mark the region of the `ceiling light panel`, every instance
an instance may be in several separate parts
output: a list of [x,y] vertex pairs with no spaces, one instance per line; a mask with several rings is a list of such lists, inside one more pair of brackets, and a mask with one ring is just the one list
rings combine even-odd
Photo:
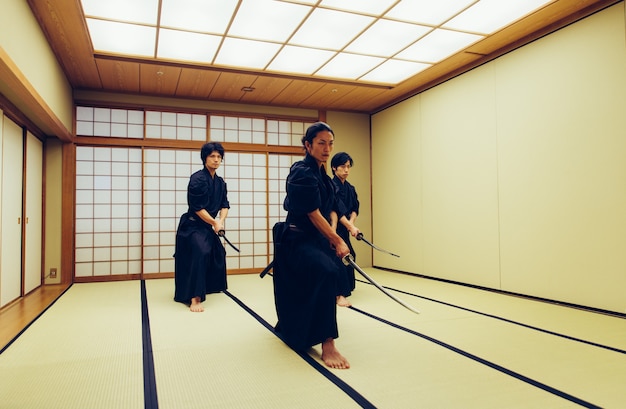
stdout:
[[425,69],[430,67],[430,64],[419,63],[399,60],[388,60],[382,64],[358,79],[360,80],[377,83],[392,84],[400,83],[406,79],[417,74]]
[[339,53],[331,60],[314,74],[319,76],[339,78],[356,79],[371,70],[376,66],[381,64],[384,60],[383,58],[344,53]]
[[386,57],[390,57],[429,32],[432,28],[424,26],[382,19],[378,21],[371,26],[360,36],[346,47],[346,51],[363,54]]
[[91,19],[87,18],[87,24],[93,44],[94,50],[98,51],[128,55],[153,57],[156,38],[156,29],[153,27]]
[[284,72],[298,74],[310,75],[317,70],[334,56],[337,52],[302,47],[290,46],[285,46],[270,64],[267,69],[271,71]]
[[127,22],[156,25],[158,13],[158,0],[136,0],[132,1],[124,0],[109,0],[105,1],[99,0],[81,0],[82,6],[85,16],[97,17],[101,18]]
[[311,11],[312,7],[278,1],[264,0],[244,0],[238,10],[235,18],[231,26],[228,31],[228,36],[239,37],[267,41],[280,42],[284,42],[288,39],[308,13]]
[[319,48],[338,51],[351,41],[369,25],[374,21],[374,18],[356,14],[324,9],[315,9],[294,35],[289,42],[292,45],[297,45],[314,48]]
[[[402,0],[389,11],[385,15],[385,17],[416,23],[437,26],[453,17],[479,0]],[[505,5],[509,1],[501,0]]]
[[160,29],[158,45],[157,58],[171,59],[176,60],[183,60],[193,62],[198,62],[210,64],[213,60],[221,41],[221,37],[212,35],[202,34],[176,30]]
[[238,2],[237,0],[162,0],[162,7],[160,21],[161,26],[169,28],[176,28],[189,31],[196,31],[205,33],[222,34],[225,32],[229,25]]
[[209,66],[213,64],[244,70],[253,70],[389,84],[397,84],[504,27],[555,0],[269,0],[81,0],[93,46],[97,52],[190,62]]
[[319,6],[346,11],[368,14],[378,16],[380,16],[394,4],[398,0],[322,0]]
[[276,54],[280,48],[280,44],[240,39],[230,38],[226,37],[215,60],[215,64],[226,66],[237,67],[251,69],[264,69]]
[[440,29],[436,29],[416,43],[398,54],[397,58],[429,63],[435,63],[465,48],[483,38],[482,36],[466,33]]
[[482,0],[477,3],[447,23],[442,27],[485,34],[490,34],[508,25],[529,13],[551,2],[550,0],[517,0],[513,1],[491,0]]

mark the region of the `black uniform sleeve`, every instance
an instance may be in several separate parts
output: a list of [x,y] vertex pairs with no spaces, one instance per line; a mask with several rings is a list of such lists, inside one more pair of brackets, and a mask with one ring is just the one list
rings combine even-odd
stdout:
[[230,206],[227,195],[227,185],[224,180],[220,176],[220,182],[222,186],[222,195],[221,202],[219,208],[221,209],[226,208],[230,209]]
[[354,212],[358,215],[359,214],[359,210],[360,204],[358,200],[358,196],[355,188],[353,187],[355,186],[350,185],[350,188],[352,196],[353,205],[351,210],[350,213],[353,211]]
[[298,214],[305,214],[321,207],[321,198],[317,179],[310,168],[303,166],[294,166],[287,180],[287,193],[288,201],[286,202],[288,211]]
[[209,190],[209,186],[206,179],[202,173],[198,172],[190,178],[188,189],[188,199],[189,209],[194,212],[207,208],[210,200]]

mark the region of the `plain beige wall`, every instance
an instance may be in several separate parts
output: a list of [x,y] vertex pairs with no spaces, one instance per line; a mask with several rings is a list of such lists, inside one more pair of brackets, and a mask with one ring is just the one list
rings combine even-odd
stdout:
[[626,147],[626,14],[622,2],[373,116],[372,121],[372,156],[386,159],[373,161],[373,234],[381,245],[403,244],[401,259],[374,254],[374,265],[383,267],[619,312],[626,313]]
[[373,265],[404,271],[423,272],[424,266],[424,241],[422,197],[422,167],[419,160],[422,156],[421,139],[422,132],[419,125],[421,121],[421,97],[417,96],[373,116],[371,123],[372,139],[372,237],[376,245],[401,256],[397,258],[377,251],[373,252]]
[[[354,165],[350,172],[348,180],[356,189],[360,205],[356,225],[367,239],[371,239],[371,201],[370,164],[371,160],[370,123],[370,115],[362,114],[355,114],[336,112],[328,112],[326,120],[335,133],[335,140],[333,155],[339,152],[346,152],[352,157]],[[351,242],[355,251],[357,264],[361,267],[370,267],[372,263],[372,249],[364,243],[351,238]],[[328,168],[328,174],[332,177],[329,159]]]
[[45,201],[44,215],[45,219],[45,233],[44,237],[45,247],[43,255],[44,261],[44,276],[48,276],[51,268],[57,268],[57,278],[46,278],[44,284],[53,284],[60,283],[62,274],[71,274],[71,272],[62,271],[61,236],[61,229],[62,225],[61,221],[62,185],[62,144],[59,140],[51,138],[46,141],[44,152],[45,160],[45,164],[44,173],[46,178]]
[[[26,0],[2,0],[0,7],[0,47],[7,53],[11,60],[19,69],[28,82],[70,132],[72,131],[73,108],[72,90],[66,78],[30,8]],[[30,119],[37,124],[37,118]],[[0,89],[4,88],[0,83]]]

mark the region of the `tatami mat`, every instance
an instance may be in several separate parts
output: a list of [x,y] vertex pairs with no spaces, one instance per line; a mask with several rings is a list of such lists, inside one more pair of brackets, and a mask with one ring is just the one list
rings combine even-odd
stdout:
[[173,279],[150,280],[145,282],[154,367],[142,366],[141,282],[75,284],[0,356],[0,408],[139,408],[144,406],[143,378],[156,380],[156,397],[146,397],[147,407],[172,408],[353,408],[357,407],[400,408],[558,408],[582,407],[623,408],[626,397],[626,318],[607,315],[376,269],[365,269],[373,278],[392,290],[395,295],[422,311],[419,315],[405,309],[372,286],[360,281],[350,299],[355,308],[338,308],[340,336],[336,345],[352,364],[349,370],[330,370],[321,365],[319,345],[305,359],[287,348],[266,326],[276,323],[271,275],[261,280],[257,274],[229,276],[229,292],[207,295],[204,313],[191,313],[186,306],[173,301]]
[[271,409],[286,408],[355,408],[360,406],[287,347],[267,329],[225,294],[210,294],[204,303],[205,313],[191,313],[185,305],[173,302],[173,280],[155,280],[147,282],[147,289],[159,408],[266,408]]
[[[576,407],[577,405],[445,348],[438,344],[380,322],[350,309],[340,308],[338,312],[340,333],[337,344],[341,352],[350,360],[351,366],[350,370],[338,370],[332,371],[379,408],[413,408],[417,407],[434,408],[521,408],[536,407],[557,408]],[[432,313],[414,314],[394,302],[371,286],[357,283],[357,289],[350,299],[355,306],[407,326],[436,320]],[[253,309],[271,316],[271,300],[252,295],[263,292],[258,283],[250,283],[248,279],[235,277],[231,282],[231,291],[245,302],[249,299]],[[455,333],[458,340],[467,336],[456,329],[455,318],[439,316],[449,323],[450,333]],[[265,279],[266,291],[271,291],[272,281]],[[423,309],[426,307],[404,297],[405,301],[410,301]]]
[[139,281],[109,283],[75,284],[37,320],[8,348],[0,356],[0,409],[39,408],[79,409],[144,408],[143,389],[141,305]]
[[[421,309],[423,314],[417,316],[386,300],[371,286],[362,284],[351,299],[355,306],[362,305],[368,312],[497,365],[545,386],[600,407],[622,407],[626,401],[626,330],[626,320],[616,317],[459,286],[373,269],[371,273],[381,284],[425,297],[419,298],[400,293],[395,294]],[[495,382],[493,396],[512,397],[499,382]],[[524,407],[556,407],[552,405],[530,405],[529,396],[524,392],[519,398]],[[483,407],[489,397],[481,395],[474,405],[467,404],[462,407]]]

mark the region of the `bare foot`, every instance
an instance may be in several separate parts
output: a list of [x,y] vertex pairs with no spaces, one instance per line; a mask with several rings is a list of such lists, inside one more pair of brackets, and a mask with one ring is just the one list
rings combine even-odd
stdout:
[[204,309],[201,304],[200,297],[195,297],[191,299],[190,310],[190,311],[195,312],[202,312],[205,310]]
[[350,365],[346,358],[342,356],[336,348],[334,343],[334,339],[330,338],[322,343],[322,355],[321,357],[325,364],[329,367],[337,369],[346,369],[350,368]]
[[336,297],[336,303],[338,306],[345,307],[349,307],[351,306],[351,302],[345,297],[342,295],[340,295]]

